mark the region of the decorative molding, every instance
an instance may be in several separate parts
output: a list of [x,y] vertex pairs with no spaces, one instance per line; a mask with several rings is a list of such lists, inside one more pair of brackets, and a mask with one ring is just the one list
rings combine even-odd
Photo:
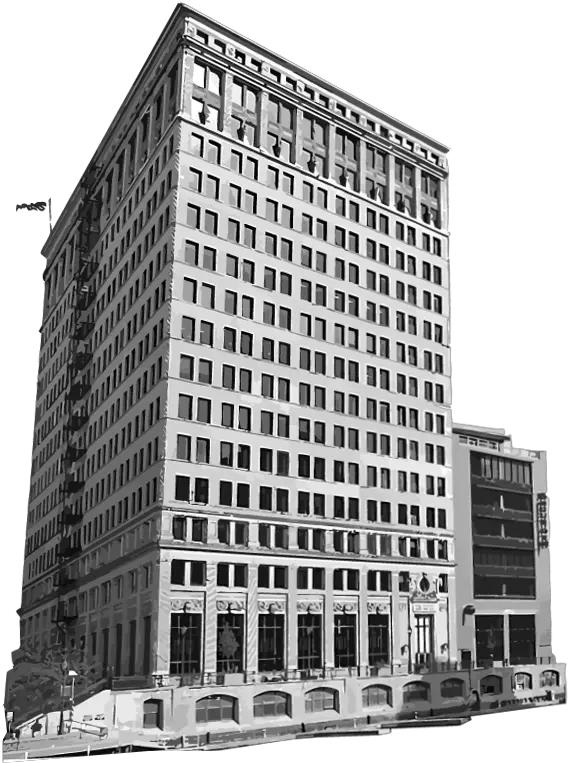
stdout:
[[403,612],[406,611],[407,607],[407,605],[406,601],[399,601],[399,611]]
[[285,609],[283,602],[266,601],[260,600],[258,603],[259,612],[264,613],[277,614],[284,613]]
[[301,601],[297,601],[297,611],[301,613],[321,613],[323,610],[323,602],[319,601],[317,602]]
[[217,610],[220,612],[225,612],[242,611],[246,608],[244,602],[240,601],[232,601],[218,600],[216,603]]
[[333,603],[333,612],[348,613],[356,612],[357,608],[357,604],[352,602],[337,602],[337,601]]
[[203,600],[198,599],[186,600],[178,600],[180,599],[171,601],[172,611],[195,612],[203,612]]
[[388,602],[379,602],[367,601],[367,609],[368,613],[372,614],[385,613],[389,613],[390,609]]

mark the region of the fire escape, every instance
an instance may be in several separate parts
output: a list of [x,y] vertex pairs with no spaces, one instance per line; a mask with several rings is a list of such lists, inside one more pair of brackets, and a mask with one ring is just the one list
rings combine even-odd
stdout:
[[78,262],[73,277],[75,284],[73,314],[67,371],[67,381],[65,397],[65,411],[67,421],[63,429],[63,454],[62,461],[64,481],[61,489],[63,508],[60,518],[60,535],[57,583],[57,603],[55,623],[59,631],[59,639],[64,652],[75,642],[75,630],[78,618],[77,597],[71,597],[77,588],[79,579],[78,559],[82,550],[81,541],[81,529],[84,507],[83,493],[85,484],[84,461],[87,446],[86,429],[89,419],[88,395],[91,388],[91,363],[93,357],[90,338],[94,327],[93,307],[96,296],[95,273],[99,263],[93,259],[93,250],[100,233],[100,198],[95,192],[97,167],[87,170],[81,181],[82,197],[78,213]]

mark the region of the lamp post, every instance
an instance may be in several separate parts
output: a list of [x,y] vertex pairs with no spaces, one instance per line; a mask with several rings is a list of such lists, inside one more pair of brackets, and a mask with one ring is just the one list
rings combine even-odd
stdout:
[[71,677],[71,683],[70,704],[69,727],[70,732],[73,719],[74,708],[75,686],[75,679],[78,675],[77,671],[71,670],[68,671],[68,676]]

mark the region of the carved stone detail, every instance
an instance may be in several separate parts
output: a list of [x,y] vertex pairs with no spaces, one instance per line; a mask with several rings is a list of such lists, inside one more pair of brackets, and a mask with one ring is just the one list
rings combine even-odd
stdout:
[[232,58],[235,58],[235,47],[231,45],[228,45],[226,49],[227,55]]
[[297,611],[303,613],[321,613],[323,610],[323,603],[320,601],[318,602],[300,601],[297,604]]
[[373,614],[378,613],[382,614],[385,613],[389,613],[390,609],[389,604],[385,602],[377,602],[367,601],[367,609],[368,613]]
[[240,601],[232,601],[218,600],[216,603],[217,610],[221,612],[239,611],[243,611],[245,608],[244,602]]
[[334,612],[343,612],[347,613],[356,611],[357,607],[356,603],[350,602],[333,602],[333,608]]
[[203,611],[203,601],[198,599],[194,600],[178,600],[180,599],[171,601],[171,606],[173,611],[194,612],[199,612]]
[[284,613],[284,606],[283,602],[273,602],[260,600],[258,604],[259,611],[263,613],[268,613],[273,614],[280,613]]

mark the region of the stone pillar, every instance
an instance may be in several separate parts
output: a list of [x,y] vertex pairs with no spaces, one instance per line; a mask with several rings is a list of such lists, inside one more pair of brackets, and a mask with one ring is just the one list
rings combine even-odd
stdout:
[[181,111],[189,116],[191,113],[191,103],[193,87],[193,71],[195,56],[190,50],[186,49],[183,51],[181,86]]
[[449,217],[448,194],[448,177],[446,176],[440,183],[439,213],[440,217],[440,225],[442,230],[447,230],[449,225]]
[[217,587],[216,566],[216,562],[207,562],[206,567],[206,587],[204,613],[204,672],[216,673],[217,651]]
[[[260,106],[260,110],[258,124],[258,145],[262,150],[267,151],[268,114],[269,93],[261,90],[259,100]],[[265,182],[266,178],[259,178],[259,179]]]
[[249,525],[249,529],[248,548],[256,550],[260,547],[259,540],[259,522],[251,522]]
[[510,642],[509,623],[509,619],[510,611],[506,609],[503,612],[503,665],[510,665]]
[[366,142],[364,139],[359,139],[359,156],[358,165],[359,181],[359,185],[358,189],[361,194],[366,194],[366,173],[367,167]]
[[[330,179],[334,179],[335,175],[335,154],[336,132],[336,128],[335,124],[331,123],[328,126],[328,144],[326,154],[326,163],[327,167],[324,176]],[[330,108],[332,105],[330,102]]]
[[387,180],[386,199],[386,203],[389,207],[394,208],[395,200],[395,157],[392,153],[388,153],[386,157],[386,170]]
[[400,622],[400,597],[398,589],[398,582],[393,573],[393,578],[391,598],[390,628],[391,634],[391,663],[394,669],[402,664],[401,651],[401,647],[404,641],[401,635]]
[[420,221],[422,220],[421,212],[422,192],[421,186],[422,180],[422,172],[419,167],[415,167],[414,174],[414,189],[413,198],[412,211],[416,219]]
[[324,668],[333,668],[335,663],[334,646],[334,614],[333,603],[334,599],[333,582],[333,569],[327,569],[325,577],[325,593],[322,620],[323,620],[324,640]]
[[286,630],[287,636],[287,650],[285,664],[286,669],[291,671],[297,669],[298,663],[298,610],[297,603],[298,599],[297,580],[298,564],[290,564],[290,577],[288,583],[287,616]]
[[258,615],[259,611],[258,600],[258,565],[249,565],[248,581],[246,634],[247,632],[245,671],[250,674],[258,672]]
[[[365,580],[360,580],[358,628],[359,647],[358,658],[358,663],[360,666],[367,667],[369,663],[368,648],[369,644],[368,635],[368,609],[367,586]],[[361,576],[366,576],[367,572],[365,566],[361,571]]]
[[223,93],[221,103],[221,112],[220,117],[221,131],[230,135],[230,120],[232,113],[232,97],[233,75],[229,72],[225,72],[223,79]]
[[154,671],[160,673],[169,673],[170,633],[171,589],[170,577],[171,561],[166,552],[161,551],[159,558],[157,571],[159,580],[158,586],[159,594],[158,607],[152,613],[151,643],[153,644],[155,651],[152,662]]
[[297,108],[295,118],[295,131],[293,141],[291,163],[300,164],[303,148],[303,124],[304,114],[303,109]]

